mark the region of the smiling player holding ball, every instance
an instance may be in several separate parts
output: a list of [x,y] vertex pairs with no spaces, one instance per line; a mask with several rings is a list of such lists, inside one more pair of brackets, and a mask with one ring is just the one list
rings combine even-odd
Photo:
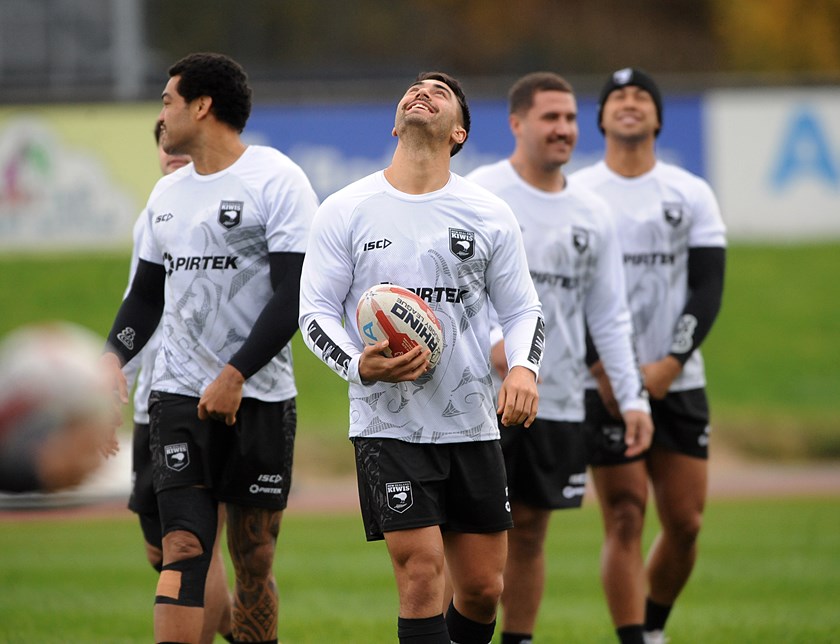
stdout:
[[[537,410],[536,378],[542,354],[543,326],[540,304],[529,275],[520,231],[510,208],[494,195],[450,172],[450,159],[466,141],[470,125],[469,111],[459,82],[444,73],[421,73],[398,102],[393,133],[399,140],[391,166],[350,185],[327,199],[316,215],[301,278],[300,323],[306,343],[326,364],[349,382],[351,439],[356,453],[360,502],[368,540],[385,539],[392,562],[400,600],[398,627],[399,642],[415,644],[486,643],[492,639],[511,519],[496,414],[501,414],[503,423],[531,425]],[[395,283],[423,297],[443,327],[444,346],[438,363],[432,369],[422,343],[398,357],[386,356],[387,340],[366,347],[354,323],[357,303],[366,289],[381,283]],[[493,304],[505,333],[509,373],[500,390],[497,405],[490,378],[488,301]],[[455,596],[444,617],[444,557],[451,573]]]

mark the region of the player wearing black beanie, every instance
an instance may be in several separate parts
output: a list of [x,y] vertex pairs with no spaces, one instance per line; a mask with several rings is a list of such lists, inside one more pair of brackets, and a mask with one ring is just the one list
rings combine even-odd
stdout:
[[612,73],[599,94],[597,124],[603,135],[604,131],[602,124],[602,115],[603,107],[610,93],[619,89],[629,86],[634,86],[642,88],[650,94],[655,105],[660,126],[656,133],[658,135],[663,123],[663,114],[661,94],[657,85],[650,75],[642,70],[634,68],[623,68]]
[[[605,138],[604,159],[569,176],[569,183],[593,190],[608,203],[621,248],[628,304],[632,315],[635,350],[648,392],[655,429],[650,449],[635,460],[622,454],[621,421],[615,414],[611,382],[599,363],[595,346],[587,359],[591,366],[585,398],[589,469],[601,508],[604,528],[600,575],[617,639],[622,644],[660,644],[668,640],[664,633],[672,610],[694,569],[707,494],[710,415],[701,347],[716,319],[722,302],[726,257],[726,230],[715,195],[706,180],[657,157],[656,139],[663,122],[660,90],[646,73],[627,67],[610,75],[599,97],[598,124]],[[648,549],[643,543],[645,513],[652,500],[661,528]]]

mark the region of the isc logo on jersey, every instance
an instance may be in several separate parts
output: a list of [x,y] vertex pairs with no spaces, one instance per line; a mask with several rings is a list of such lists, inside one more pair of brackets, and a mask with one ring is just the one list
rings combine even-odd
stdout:
[[435,366],[440,359],[443,346],[443,332],[441,324],[428,304],[412,292],[404,288],[389,284],[381,284],[368,289],[359,300],[356,311],[357,326],[364,342],[370,346],[387,338],[390,343],[385,355],[399,356],[420,345],[430,350],[429,362],[431,367]]
[[366,242],[363,246],[363,252],[379,249],[384,249],[390,246],[392,243],[389,239],[385,238],[374,241]]

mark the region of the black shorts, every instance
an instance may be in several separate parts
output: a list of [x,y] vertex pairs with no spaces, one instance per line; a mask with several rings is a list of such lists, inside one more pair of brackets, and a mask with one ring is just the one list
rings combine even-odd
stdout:
[[218,420],[199,420],[197,413],[198,398],[153,391],[150,396],[151,446],[155,492],[173,488],[201,485],[211,488],[217,501],[281,511],[286,508],[291,483],[293,454],[296,426],[296,405],[294,399],[278,402],[268,402],[247,398],[242,399],[235,425],[230,427]]
[[150,424],[135,423],[132,438],[132,485],[128,505],[129,509],[138,514],[158,514],[157,500],[153,487],[152,462],[150,447]]
[[445,444],[411,443],[399,440],[355,437],[353,441],[356,455],[357,475],[361,512],[368,542],[383,539],[386,532],[439,525],[442,530],[470,533],[491,533],[510,529],[512,524],[503,459],[498,440]]
[[500,424],[501,440],[511,500],[536,508],[549,509],[580,508],[585,490],[587,457],[586,439],[583,423],[544,420],[537,418],[528,429],[521,425],[506,428]]
[[[696,458],[707,459],[710,428],[709,423],[709,411],[705,388],[668,393],[663,400],[650,400],[651,414],[654,427],[653,444],[662,448]],[[586,426],[590,465],[596,466],[621,464],[645,458],[645,454],[629,459],[622,454],[626,449],[623,422],[609,415],[596,390],[587,390],[585,395],[586,413]]]

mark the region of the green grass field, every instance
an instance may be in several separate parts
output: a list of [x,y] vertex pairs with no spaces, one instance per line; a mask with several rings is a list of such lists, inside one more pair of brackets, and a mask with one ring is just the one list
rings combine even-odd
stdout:
[[703,349],[707,372],[714,425],[719,436],[734,445],[760,456],[840,458],[840,312],[834,278],[840,271],[840,243],[827,243],[801,246],[735,246],[728,251],[726,283],[722,311]]
[[[701,542],[701,554],[693,577],[671,618],[669,633],[673,644],[700,642],[744,644],[837,642],[840,624],[836,601],[840,591],[840,497],[832,499],[744,500],[712,500],[708,507]],[[78,643],[89,642],[129,643],[150,641],[154,574],[144,560],[140,532],[132,518],[0,522],[0,642]],[[384,544],[364,542],[360,520],[355,513],[327,516],[288,513],[284,520],[275,569],[281,596],[281,639],[284,644],[365,644],[396,641],[396,593]],[[597,575],[601,532],[598,510],[591,504],[583,510],[555,513],[548,546],[548,586],[537,630],[541,643],[581,642],[611,644],[615,641]],[[645,538],[651,539],[652,522]]]
[[[840,318],[832,281],[840,261],[840,243],[799,247],[734,247],[729,253],[729,271],[723,311],[705,350],[717,434],[727,442],[773,456],[840,456],[840,419],[837,396],[840,386]],[[840,594],[840,493],[829,499],[711,500],[706,514],[697,569],[668,626],[672,642],[759,643],[835,642],[840,631],[836,599]],[[3,521],[0,512],[0,642],[150,642],[154,573],[144,561],[140,531],[133,518]],[[328,516],[289,513],[284,521],[275,569],[281,593],[281,640],[285,643],[385,643],[396,639],[396,593],[383,543],[366,544],[357,513]],[[125,286],[127,253],[94,255],[0,256],[0,334],[33,321],[64,318],[105,335]],[[592,503],[579,512],[555,513],[549,543],[548,586],[537,632],[540,642],[586,642],[610,644],[615,641],[597,576],[602,525]],[[352,452],[346,439],[346,386],[303,347],[299,337],[295,341],[300,420],[296,467],[323,474],[352,471]],[[649,520],[647,540],[655,526]]]
[[[840,242],[799,246],[733,246],[729,251],[723,310],[704,347],[714,425],[719,439],[761,456],[840,458],[840,308],[833,279],[840,268]],[[108,331],[126,284],[128,253],[103,254],[0,255],[0,335],[20,325],[46,319],[64,319],[82,324],[103,335]],[[300,424],[299,461],[324,473],[351,471],[346,449],[347,405],[345,383],[325,368],[303,345],[298,334],[294,340]],[[319,458],[309,458],[317,450]]]

